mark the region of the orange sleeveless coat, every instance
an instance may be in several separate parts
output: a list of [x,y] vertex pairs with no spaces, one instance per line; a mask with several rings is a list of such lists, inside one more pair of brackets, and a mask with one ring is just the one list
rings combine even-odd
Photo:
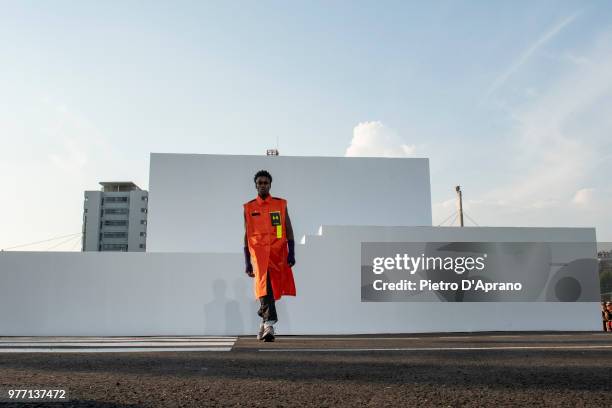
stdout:
[[296,296],[296,291],[292,271],[287,262],[288,251],[286,229],[286,213],[287,203],[285,199],[269,196],[265,200],[258,196],[244,205],[244,210],[247,241],[255,276],[254,281],[254,290],[256,299],[267,294],[267,287],[266,282],[268,273],[270,276],[270,280],[275,300],[280,299],[284,295]]

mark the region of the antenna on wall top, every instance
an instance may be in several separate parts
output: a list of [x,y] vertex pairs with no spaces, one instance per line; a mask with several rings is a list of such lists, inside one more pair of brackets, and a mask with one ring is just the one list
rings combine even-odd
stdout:
[[279,137],[277,134],[276,141],[276,148],[272,149],[267,149],[266,154],[268,156],[279,156]]

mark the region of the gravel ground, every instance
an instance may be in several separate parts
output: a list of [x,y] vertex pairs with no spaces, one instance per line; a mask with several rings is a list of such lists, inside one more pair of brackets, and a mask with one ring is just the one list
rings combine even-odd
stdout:
[[449,335],[412,335],[329,337],[279,337],[275,343],[260,343],[251,338],[240,338],[231,352],[82,353],[22,353],[0,354],[0,388],[10,386],[28,387],[38,385],[68,389],[71,400],[65,403],[0,403],[10,407],[41,406],[100,407],[295,406],[331,407],[336,406],[542,406],[577,406],[600,407],[612,405],[612,334],[596,333],[540,333],[536,334],[485,333]]

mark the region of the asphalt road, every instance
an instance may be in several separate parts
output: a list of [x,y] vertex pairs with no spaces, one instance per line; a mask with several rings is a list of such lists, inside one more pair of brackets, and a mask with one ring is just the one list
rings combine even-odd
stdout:
[[[59,352],[0,352],[0,388],[59,388],[67,390],[71,401],[60,403],[26,403],[2,402],[3,406],[143,407],[242,406],[317,406],[500,406],[612,406],[612,333],[481,333],[477,334],[421,334],[354,336],[280,336],[275,343],[259,343],[253,337],[213,341],[228,351],[126,351],[126,344],[121,345],[121,351],[82,352],[77,349]],[[164,341],[172,342],[171,349],[187,349],[203,339],[182,337],[178,338],[135,338],[133,347],[142,350],[149,340],[157,350]],[[0,350],[14,348],[15,341],[32,348],[31,338],[0,338]],[[77,346],[74,339],[36,338],[38,342],[63,342],[68,348]],[[100,339],[77,338],[92,347],[100,347]]]

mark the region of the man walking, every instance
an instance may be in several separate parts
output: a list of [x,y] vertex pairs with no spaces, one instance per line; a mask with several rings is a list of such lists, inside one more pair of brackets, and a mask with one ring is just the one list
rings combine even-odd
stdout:
[[247,276],[254,277],[254,289],[255,295],[260,301],[260,308],[258,314],[262,319],[257,338],[267,342],[274,341],[274,325],[278,320],[275,305],[275,301],[280,299],[282,295],[296,296],[296,291],[291,267],[295,264],[294,241],[293,232],[287,208],[286,200],[276,197],[272,197],[269,193],[273,177],[266,170],[261,170],[256,173],[254,178],[255,186],[258,194],[256,198],[244,204],[244,218],[245,226],[244,251]]

